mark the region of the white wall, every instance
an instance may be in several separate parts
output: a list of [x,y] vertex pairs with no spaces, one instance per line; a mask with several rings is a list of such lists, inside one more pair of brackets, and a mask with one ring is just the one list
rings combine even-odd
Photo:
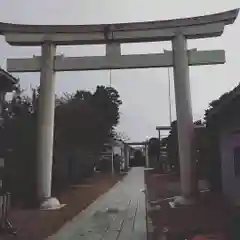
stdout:
[[114,146],[113,149],[114,154],[119,154],[117,155],[122,156],[122,151],[121,146]]
[[240,134],[232,134],[228,132],[226,132],[221,135],[221,140],[220,144],[221,148],[221,161],[222,181],[223,193],[231,200],[235,201],[239,201],[240,199],[240,176],[236,176],[235,174],[234,165],[234,148],[238,147],[239,146],[240,148]]

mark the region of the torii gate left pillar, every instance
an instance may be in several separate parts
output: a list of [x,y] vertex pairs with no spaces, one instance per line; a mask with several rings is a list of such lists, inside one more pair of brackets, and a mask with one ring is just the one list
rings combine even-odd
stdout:
[[56,46],[50,41],[45,41],[42,46],[41,63],[40,86],[40,90],[38,110],[37,141],[37,197],[41,204],[41,208],[46,209],[54,208],[58,208],[60,204],[57,199],[51,197],[51,188],[52,176],[53,147],[54,131],[54,124],[55,102],[55,81],[54,60],[56,53]]

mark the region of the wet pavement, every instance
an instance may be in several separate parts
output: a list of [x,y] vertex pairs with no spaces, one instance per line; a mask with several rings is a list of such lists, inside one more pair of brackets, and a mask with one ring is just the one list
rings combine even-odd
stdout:
[[130,239],[133,240],[146,240],[145,203],[145,197],[143,192],[141,191],[144,187],[144,168],[133,168],[125,178],[114,186],[111,190],[99,198],[83,212],[82,212],[64,226],[54,235],[46,240],[124,240]]

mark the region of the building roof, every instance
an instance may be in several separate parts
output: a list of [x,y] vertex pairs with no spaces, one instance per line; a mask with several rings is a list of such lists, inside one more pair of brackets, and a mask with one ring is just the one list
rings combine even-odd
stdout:
[[18,79],[14,77],[9,73],[1,68],[0,69],[0,91],[5,92],[11,92],[13,89],[14,85],[16,85],[18,83]]

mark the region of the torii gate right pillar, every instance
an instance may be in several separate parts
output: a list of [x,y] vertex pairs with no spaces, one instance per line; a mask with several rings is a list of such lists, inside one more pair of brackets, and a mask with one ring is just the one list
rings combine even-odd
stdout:
[[187,48],[187,41],[183,34],[176,34],[172,41],[173,52],[174,70],[174,83],[175,87],[176,109],[177,115],[178,135],[180,166],[181,187],[182,191],[182,197],[177,199],[177,203],[184,204],[191,203],[198,190],[197,183],[196,174],[196,166],[194,154],[195,150],[194,141],[194,128],[192,112],[190,87],[188,59]]

